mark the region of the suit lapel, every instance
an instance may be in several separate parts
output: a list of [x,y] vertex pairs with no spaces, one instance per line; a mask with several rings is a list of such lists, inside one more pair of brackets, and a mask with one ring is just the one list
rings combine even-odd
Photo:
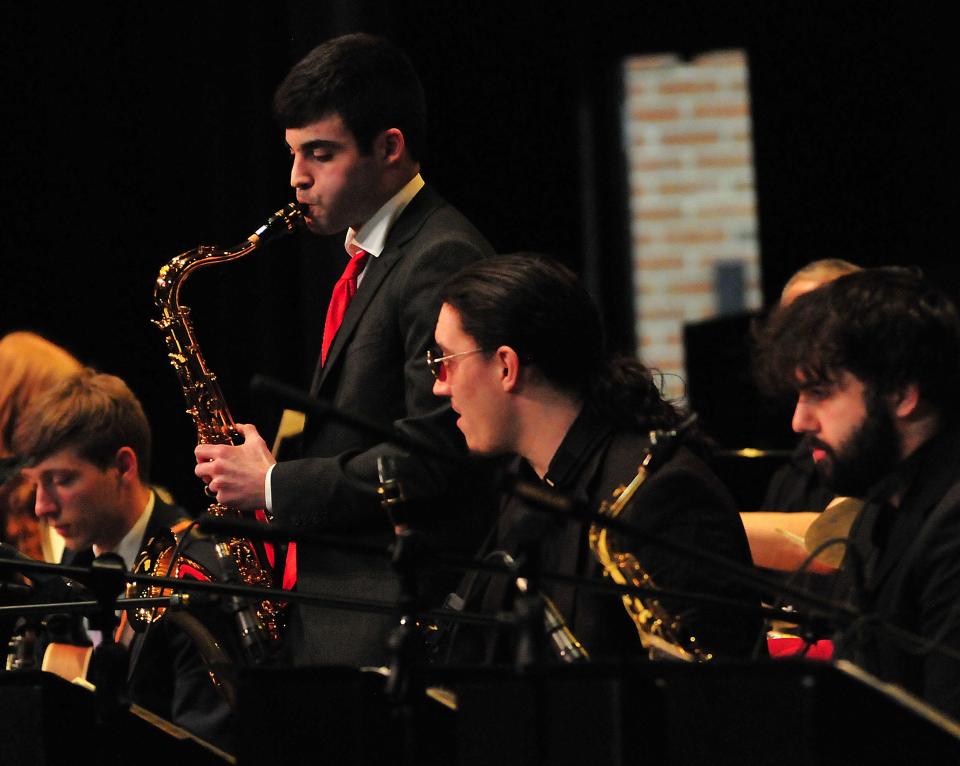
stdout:
[[322,366],[318,364],[311,387],[311,394],[317,395],[336,366],[354,331],[387,276],[403,255],[405,245],[415,236],[431,213],[443,204],[443,200],[429,187],[425,186],[411,201],[390,230],[383,252],[377,257],[370,258],[355,296],[348,306],[342,323],[328,352],[326,364]]

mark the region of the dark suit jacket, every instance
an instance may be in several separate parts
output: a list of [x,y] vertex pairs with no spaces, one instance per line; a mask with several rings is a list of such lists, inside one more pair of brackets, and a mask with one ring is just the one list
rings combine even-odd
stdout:
[[[879,619],[848,632],[838,648],[838,655],[852,660],[882,679],[897,684],[937,706],[960,722],[960,661],[936,650],[940,647],[960,653],[960,430],[949,430],[922,446],[865,506],[850,532],[865,567],[865,580],[861,609]],[[895,507],[883,502],[888,489],[904,491],[902,501]],[[855,557],[848,553],[844,562],[844,575],[854,577],[851,567]],[[926,646],[894,632],[897,627],[919,637]]]
[[[128,694],[131,701],[144,707],[228,751],[232,751],[233,740],[232,719],[229,708],[216,691],[209,677],[208,671],[191,639],[169,621],[161,619],[145,636],[135,635],[130,647],[130,657],[138,656],[128,679]],[[164,503],[158,496],[140,546],[141,550],[150,538],[189,518],[182,509]],[[215,554],[205,541],[191,540],[182,552],[202,564],[211,572],[218,572]],[[61,564],[88,567],[94,558],[93,551],[89,549],[74,552],[66,549]]]
[[[492,251],[483,236],[458,212],[426,186],[412,200],[392,227],[381,255],[369,260],[355,298],[350,304],[324,364],[315,377],[311,392],[341,410],[458,454],[467,452],[448,401],[432,395],[433,380],[425,364],[425,352],[432,345],[439,304],[437,289],[442,282],[465,265]],[[271,474],[273,511],[276,518],[386,547],[393,538],[391,526],[373,491],[377,483],[377,457],[399,450],[334,419],[307,418],[302,459],[279,463]],[[383,641],[391,619],[350,611],[293,607],[288,639],[295,663],[380,664],[384,659]],[[481,531],[465,480],[448,467],[428,459],[405,459],[401,478],[412,509],[418,511],[415,526],[443,547],[469,549],[479,542]],[[298,590],[311,593],[390,600],[397,596],[397,583],[386,558],[364,557],[301,544],[298,550]],[[371,489],[365,492],[358,489],[358,480]]]

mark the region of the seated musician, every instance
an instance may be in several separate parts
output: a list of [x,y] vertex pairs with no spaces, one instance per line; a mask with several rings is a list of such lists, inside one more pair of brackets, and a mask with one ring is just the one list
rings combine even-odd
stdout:
[[[65,542],[62,564],[88,567],[96,556],[110,552],[121,556],[127,569],[132,569],[139,552],[151,537],[166,530],[185,528],[189,523],[183,510],[165,503],[149,486],[150,428],[139,401],[120,378],[86,369],[32,400],[21,416],[13,439],[16,453],[29,461],[23,476],[36,487],[35,514],[49,523]],[[130,649],[130,674],[128,689],[130,700],[222,747],[229,747],[229,709],[214,687],[193,643],[164,617],[145,634],[133,636],[122,620],[116,637]],[[70,662],[59,672],[70,680],[87,671],[95,683],[97,665],[90,666],[89,653],[83,653],[71,666]],[[78,618],[70,631],[77,642],[88,645],[115,638],[87,630]],[[183,553],[209,566],[215,566],[212,549],[203,542],[191,541]],[[44,659],[47,665],[78,654],[51,644]]]
[[[647,449],[649,430],[675,428],[682,420],[677,408],[663,399],[649,371],[635,359],[606,359],[599,313],[573,272],[543,257],[523,254],[491,258],[465,268],[443,285],[431,364],[435,395],[449,397],[471,453],[483,455],[515,454],[518,477],[574,498],[593,510],[634,478]],[[750,557],[743,528],[729,493],[697,453],[693,439],[646,480],[619,518],[651,533],[749,565]],[[598,578],[602,571],[588,544],[588,524],[564,521],[532,508],[515,495],[503,498],[495,547],[512,555],[535,552],[543,572]],[[618,595],[543,581],[541,587],[594,660],[644,656],[638,631]],[[725,571],[666,549],[649,540],[627,543],[618,537],[618,548],[629,548],[657,586],[730,597],[755,606],[757,602]],[[662,605],[703,648],[719,656],[748,656],[756,643],[760,625],[754,614],[664,597]],[[493,611],[502,608],[501,598],[511,586],[497,575],[484,587],[483,606]]]
[[771,320],[760,348],[765,379],[770,387],[792,390],[797,399],[792,428],[804,435],[817,469],[835,493],[867,499],[849,534],[854,546],[847,551],[842,574],[849,578],[865,619],[848,627],[837,647],[838,656],[848,658],[884,680],[898,684],[960,719],[960,608],[960,432],[957,421],[960,380],[960,320],[951,301],[912,272],[902,269],[873,269],[847,275],[801,297]]
[[[808,446],[801,440],[787,462],[771,478],[759,511],[749,511],[741,514],[756,565],[771,569],[793,571],[806,561],[808,551],[802,542],[810,525],[835,498],[835,494],[824,483],[815,469]],[[800,296],[818,288],[845,274],[860,271],[859,266],[841,259],[822,259],[808,263],[791,276],[782,289],[778,309],[784,309]],[[810,566],[813,571],[825,572],[833,570],[813,562]]]

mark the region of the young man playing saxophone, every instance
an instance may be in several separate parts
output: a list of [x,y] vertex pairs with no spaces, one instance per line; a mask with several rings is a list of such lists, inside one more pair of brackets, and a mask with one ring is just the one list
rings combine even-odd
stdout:
[[[275,109],[292,156],[291,181],[310,231],[320,236],[346,232],[345,250],[351,260],[334,291],[324,326],[322,351],[310,391],[336,408],[457,454],[466,452],[449,407],[432,398],[429,381],[422,378],[422,358],[431,343],[438,308],[436,286],[462,266],[489,253],[491,248],[475,228],[423,181],[419,171],[425,132],[425,107],[421,85],[406,55],[381,38],[360,34],[333,39],[316,48],[292,69],[275,96]],[[302,525],[386,547],[394,532],[376,497],[377,458],[397,449],[333,419],[307,418],[301,459],[277,463],[253,426],[240,426],[246,440],[242,446],[197,446],[197,472],[222,504],[246,510],[264,508],[280,522]],[[287,639],[294,663],[383,664],[390,620],[376,615],[293,605]],[[296,551],[297,589],[314,594],[390,600],[398,594],[398,582],[387,561],[299,544]],[[405,492],[421,510],[418,527],[446,546],[476,523],[475,504],[465,502],[461,478],[447,466],[416,458],[406,463]],[[477,535],[469,534],[461,546],[471,548]]]

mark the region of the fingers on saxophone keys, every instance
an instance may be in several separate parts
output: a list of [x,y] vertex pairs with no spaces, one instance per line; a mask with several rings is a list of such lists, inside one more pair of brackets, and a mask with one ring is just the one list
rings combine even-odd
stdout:
[[210,461],[220,456],[219,453],[222,449],[222,445],[204,444],[200,444],[195,447],[195,456],[198,463]]

